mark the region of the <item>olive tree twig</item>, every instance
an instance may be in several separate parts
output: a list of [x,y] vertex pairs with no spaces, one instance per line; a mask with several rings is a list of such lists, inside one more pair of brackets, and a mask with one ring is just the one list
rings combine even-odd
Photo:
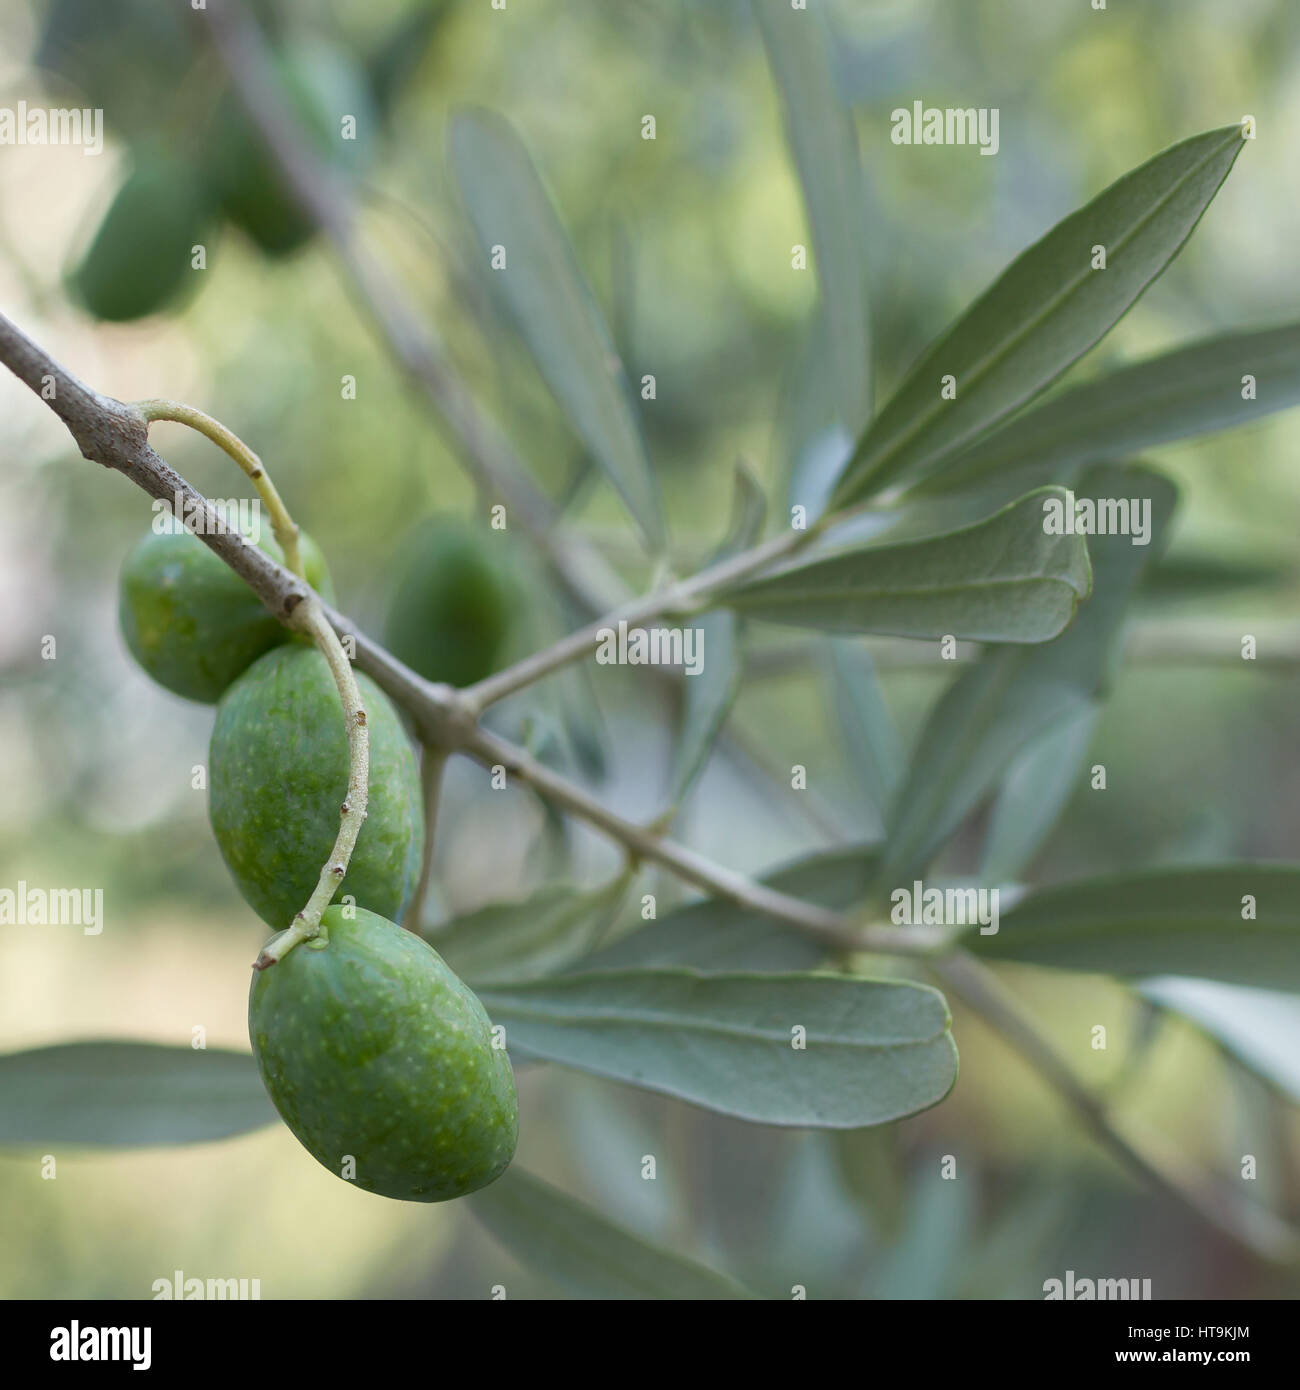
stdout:
[[[458,460],[467,468],[480,493],[499,496],[579,611],[593,617],[629,601],[632,591],[597,549],[560,524],[560,511],[532,480],[526,464],[459,375],[433,328],[411,312],[405,299],[357,234],[357,209],[351,190],[319,156],[280,90],[261,31],[240,0],[220,0],[200,13],[237,95],[263,139],[292,198],[331,245],[358,302],[409,379],[459,446]],[[723,727],[718,750],[751,775],[770,776],[765,764],[750,753],[743,738]],[[680,698],[680,672],[658,667],[654,673],[659,689],[669,697]],[[804,796],[795,804],[820,831],[827,829],[812,797]]]
[[320,934],[321,916],[343,883],[361,829],[367,815],[369,779],[369,739],[367,711],[350,662],[336,632],[327,619],[319,599],[313,593],[294,609],[289,625],[310,635],[328,664],[340,696],[345,721],[349,753],[349,773],[346,793],[340,808],[340,823],[334,845],[320,872],[316,886],[304,908],[295,915],[292,924],[264,947],[254,965],[260,971],[276,964],[300,944]]
[[260,458],[224,424],[194,407],[172,400],[150,399],[133,403],[146,422],[167,421],[185,424],[213,441],[237,463],[253,483],[271,518],[273,533],[284,555],[287,568],[300,577],[304,573],[299,544],[299,528],[290,515]]
[[[655,861],[713,894],[784,922],[840,948],[929,957],[931,968],[988,1021],[1056,1091],[1080,1119],[1140,1178],[1164,1191],[1258,1259],[1295,1259],[1295,1237],[1277,1223],[1265,1231],[1267,1215],[1228,1206],[1201,1186],[1173,1178],[1118,1134],[1102,1106],[1078,1081],[1016,1007],[998,992],[995,981],[960,950],[939,956],[946,943],[937,937],[922,941],[917,928],[890,929],[869,925],[770,889],[621,818],[505,740],[481,730],[472,710],[452,688],[423,680],[338,613],[320,603],[321,616],[336,633],[353,639],[357,664],[414,717],[421,737],[445,750],[459,750],[485,764],[504,766],[548,797],[628,847],[638,857]],[[307,585],[227,526],[215,509],[150,447],[145,419],[132,407],[87,387],[0,313],[0,360],[61,418],[85,458],[121,472],[152,497],[206,519],[198,538],[239,574],[278,620],[293,626],[295,610],[308,599],[320,602]]]
[[408,378],[427,398],[439,419],[460,444],[463,458],[481,491],[502,500],[573,600],[593,614],[610,606],[609,594],[627,595],[626,586],[602,558],[575,535],[559,529],[554,505],[532,481],[526,466],[498,425],[487,415],[461,379],[434,329],[413,313],[391,279],[356,236],[356,208],[349,189],[310,144],[279,88],[262,35],[240,0],[217,0],[201,12],[238,96],[267,145],[295,202],[330,242],[364,310],[369,313]]

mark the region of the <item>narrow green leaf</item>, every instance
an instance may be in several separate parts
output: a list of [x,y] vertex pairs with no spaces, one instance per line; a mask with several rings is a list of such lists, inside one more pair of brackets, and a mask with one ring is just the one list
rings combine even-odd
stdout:
[[[703,971],[781,972],[810,969],[826,959],[826,947],[806,933],[729,901],[710,897],[681,907],[594,954],[584,967],[602,970],[680,966]],[[767,873],[761,881],[769,887],[832,909],[844,910],[863,899],[875,875],[875,846],[858,844],[808,855]]]
[[[517,1043],[530,1055],[655,1091],[756,1123],[837,1128],[881,1123],[923,1110],[943,1099],[956,1079],[957,1056],[944,997],[928,986],[826,974],[708,974],[676,969],[586,973],[529,983],[494,985],[479,992],[495,1023],[505,1025],[508,1047]],[[807,1046],[793,1045],[803,1029]]]
[[681,726],[678,734],[668,795],[668,805],[679,806],[702,770],[732,707],[739,689],[740,677],[738,618],[728,610],[719,610],[691,619],[701,642],[702,658],[698,673],[685,676]]
[[866,646],[845,639],[832,639],[828,646],[828,662],[835,708],[856,780],[882,821],[905,768],[906,759],[901,739]]
[[[1205,340],[1116,370],[1045,401],[971,447],[925,489],[965,489],[994,474],[1032,464],[1062,467],[1120,457],[1169,442],[1254,423],[1270,414],[1300,404],[1300,323],[1273,329],[1235,333]],[[1255,378],[1255,398],[1243,399],[1243,376]]]
[[1124,535],[1090,537],[1095,587],[1071,628],[1058,640],[1035,648],[993,648],[954,681],[927,718],[890,815],[888,842],[881,869],[881,883],[910,882],[951,835],[968,812],[993,788],[1017,754],[1053,726],[1082,713],[1110,683],[1119,648],[1119,636],[1126,607],[1143,568],[1160,552],[1177,496],[1172,484],[1160,475],[1138,467],[1103,466],[1087,474],[1079,497],[1148,499],[1151,503],[1151,544],[1137,547]]
[[480,109],[461,109],[451,118],[450,149],[457,182],[486,256],[495,245],[505,248],[506,266],[492,275],[540,372],[577,433],[622,496],[653,552],[661,550],[664,538],[661,506],[623,371],[607,327],[581,271],[552,202],[522,141],[503,117]]
[[426,938],[459,976],[473,985],[497,979],[533,978],[557,970],[588,953],[616,916],[626,896],[629,877],[623,873],[607,883],[585,890],[569,884],[548,884],[522,900],[489,904],[427,933]]
[[1245,1066],[1274,1085],[1295,1102],[1300,1103],[1300,1051],[1295,1043],[1300,1036],[1300,999],[1292,994],[1176,977],[1162,977],[1145,982],[1139,989],[1142,995],[1161,1007],[1183,1016],[1202,1029]]
[[133,1148],[211,1142],[271,1124],[277,1119],[250,1053],[102,1039],[62,1044],[0,1056],[0,1144]]
[[952,636],[974,640],[1025,643],[1043,642],[1059,634],[1073,618],[1078,599],[1088,596],[1090,581],[1086,542],[1080,535],[1047,534],[1044,504],[1064,501],[1061,489],[1044,489],[1018,500],[982,523],[943,536],[895,545],[872,544],[797,563],[719,594],[719,600],[743,614],[782,623],[838,632],[870,632],[920,638]]
[[1149,603],[1176,602],[1212,599],[1250,589],[1289,587],[1295,580],[1294,566],[1280,556],[1261,554],[1231,556],[1205,551],[1183,551],[1165,557],[1144,575],[1138,597]]
[[[833,502],[844,506],[899,480],[914,482],[937,471],[964,448],[1038,394],[1103,337],[1177,254],[1227,175],[1243,144],[1241,128],[1233,125],[1185,140],[1131,171],[1025,251],[918,362],[864,436],[837,487]],[[947,375],[956,379],[955,399],[943,399],[940,386]],[[1106,249],[1106,269],[1092,268],[1096,246]]]
[[[700,634],[702,667],[696,674],[688,673],[683,682],[683,706],[668,794],[669,807],[679,807],[704,767],[734,703],[740,687],[740,646],[741,626],[732,612],[719,610],[692,620]],[[735,466],[732,511],[728,532],[714,558],[719,560],[752,547],[760,537],[766,515],[766,499],[749,466],[740,459]]]
[[[1169,868],[1059,885],[1030,894],[1002,916],[997,935],[969,937],[967,947],[980,956],[1125,977],[1173,974],[1276,989],[1300,990],[1300,866],[1260,863],[1195,869]],[[1253,898],[1254,919],[1243,920],[1243,899]]]
[[877,1239],[892,1240],[900,1233],[907,1213],[906,1175],[900,1149],[898,1127],[878,1126],[867,1128],[836,1131],[832,1137],[834,1159],[844,1185],[852,1197],[868,1213]]
[[756,1296],[730,1277],[644,1239],[611,1222],[599,1212],[515,1165],[496,1181],[467,1199],[475,1216],[519,1260],[576,1297],[589,1299],[706,1300],[750,1299]]
[[800,181],[814,249],[826,335],[836,382],[840,423],[853,433],[864,427],[870,408],[870,353],[862,251],[862,184],[856,134],[850,111],[838,95],[833,64],[833,38],[820,10],[793,10],[787,0],[753,0],[770,66],[781,94],[787,136]]
[[1022,750],[1012,762],[995,803],[985,841],[980,877],[988,884],[1011,883],[1042,846],[1072,794],[1101,709],[1095,701],[1071,706],[1065,715]]

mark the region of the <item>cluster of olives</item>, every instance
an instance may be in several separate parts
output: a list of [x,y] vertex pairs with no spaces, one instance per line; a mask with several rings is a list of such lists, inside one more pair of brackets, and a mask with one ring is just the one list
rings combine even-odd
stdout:
[[[186,288],[198,283],[193,260],[195,246],[207,247],[223,221],[240,228],[266,255],[285,256],[309,242],[315,226],[286,189],[265,145],[230,92],[217,104],[197,151],[176,151],[147,136],[134,141],[129,166],[84,255],[69,277],[74,296],[95,318],[124,322],[151,314],[185,297]],[[322,156],[342,175],[360,176],[369,156],[369,97],[363,76],[340,50],[302,46],[276,55],[280,86]],[[335,112],[354,117],[354,138],[343,139]]]
[[[249,1001],[250,1040],[263,1081],[284,1122],[320,1163],[370,1192],[406,1200],[437,1201],[462,1195],[495,1180],[510,1162],[516,1144],[517,1118],[513,1070],[480,1002],[421,937],[399,925],[414,893],[425,848],[420,778],[415,753],[395,706],[371,680],[358,673],[370,737],[369,809],[335,903],[324,912],[321,932],[254,976]],[[209,759],[211,823],[218,845],[242,895],[270,928],[282,931],[305,905],[333,846],[349,776],[349,751],[341,700],[326,661],[307,638],[281,627],[237,576],[197,537],[178,529],[146,535],[123,566],[119,617],[128,648],[149,676],[176,694],[217,705]],[[475,559],[479,549],[464,526],[441,520],[422,532],[393,606],[392,625],[407,636],[407,650],[430,678],[450,680],[452,670],[438,665],[439,650],[450,659],[457,681],[478,679],[496,663],[507,613],[498,575]],[[304,577],[328,600],[333,590],[321,551],[303,535]],[[268,538],[262,547],[280,563],[281,550]]]

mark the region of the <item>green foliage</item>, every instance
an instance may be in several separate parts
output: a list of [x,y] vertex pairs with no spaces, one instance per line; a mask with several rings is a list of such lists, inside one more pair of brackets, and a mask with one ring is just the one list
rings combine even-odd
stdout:
[[[1268,414],[1300,404],[1300,325],[1290,324],[1279,328],[1218,336],[1132,364],[1060,393],[980,441],[930,485],[934,491],[975,487],[983,478],[1029,466],[1040,471],[1043,481],[1062,476],[1063,470],[1080,464],[1118,458],[1165,443],[1259,421]],[[1244,395],[1244,375],[1255,377],[1255,395]]]
[[1177,867],[1068,883],[1035,891],[1002,915],[998,933],[970,940],[970,949],[981,956],[1126,977],[1173,975],[1201,977],[1267,989],[1300,990],[1300,866],[1265,864],[1236,864],[1201,868]]
[[784,0],[755,0],[754,12],[781,96],[788,140],[800,181],[813,242],[827,344],[836,386],[838,420],[854,434],[865,426],[870,411],[872,378],[861,230],[864,194],[853,116],[836,90],[834,39],[820,9],[797,11]]
[[491,1025],[477,997],[424,941],[373,913],[332,907],[323,915],[323,936],[291,952],[278,965],[254,975],[249,997],[249,1032],[261,1077],[285,1124],[323,1166],[367,1191],[402,1200],[433,1202],[462,1196],[495,1180],[508,1166],[517,1142],[517,1111],[513,1076],[505,1048],[494,1045]]
[[[288,631],[229,567],[194,534],[170,528],[147,533],[126,557],[119,581],[119,620],[126,645],[144,671],[163,687],[190,700],[214,704],[258,656],[291,638]],[[330,602],[333,598],[332,584],[322,552],[304,533],[299,538],[306,580]],[[279,564],[284,564],[283,552],[270,534],[263,534],[258,545]]]
[[0,1056],[0,1144],[29,1147],[54,1145],[130,1148],[212,1142],[272,1123],[275,1118],[248,1054],[216,1049],[166,1046],[152,1043],[96,1040],[43,1047]]
[[[315,233],[314,223],[285,184],[262,140],[232,92],[220,104],[208,137],[206,175],[219,201],[222,212],[268,255],[285,256],[303,247]],[[371,154],[369,103],[365,77],[346,53],[332,46],[314,45],[293,47],[276,56],[275,70],[280,92],[334,176],[359,177]],[[356,117],[356,140],[342,140],[339,120],[345,116]]]
[[[1024,252],[920,360],[861,439],[832,498],[839,505],[859,500],[902,478],[911,481],[934,474],[974,440],[1036,395],[1106,334],[1177,254],[1230,170],[1244,143],[1240,126],[1231,126],[1182,141],[1130,172]],[[943,376],[956,378],[956,399],[943,399],[940,389]],[[1106,248],[1106,269],[1093,269],[1094,246]]]
[[1055,637],[1069,624],[1079,600],[1087,597],[1091,582],[1086,543],[1081,535],[1049,534],[1044,524],[1044,504],[1064,498],[1057,489],[1028,495],[990,518],[961,531],[921,541],[834,549],[826,556],[796,562],[722,593],[721,600],[744,614],[782,623],[848,633],[874,632],[921,638],[952,636],[992,642],[1037,643]]
[[753,1294],[732,1279],[669,1250],[653,1244],[616,1225],[595,1210],[517,1167],[472,1200],[473,1213],[518,1259],[539,1269],[548,1279],[573,1296],[602,1299],[726,1300],[752,1298]]
[[[313,648],[289,643],[261,656],[222,696],[211,740],[209,814],[217,843],[242,895],[269,926],[284,929],[308,900],[335,839],[348,783],[348,742],[338,693],[324,658]],[[339,893],[353,896],[358,906],[400,922],[418,879],[424,836],[419,774],[408,736],[390,699],[368,677],[358,675],[370,732],[370,796],[367,816]]]
[[684,969],[597,971],[529,982],[495,984],[481,991],[485,1001],[508,1030],[511,1044],[529,1054],[676,1097],[757,1123],[842,1128],[882,1123],[928,1108],[944,1098],[956,1080],[957,1056],[942,995],[923,985],[818,974],[706,974]]
[[499,271],[489,271],[542,375],[582,441],[623,498],[650,548],[657,551],[665,541],[662,509],[624,373],[603,318],[584,279],[557,214],[523,143],[505,119],[488,112],[468,110],[456,113],[451,124],[450,151],[460,191],[474,225],[486,264],[494,246],[505,247],[506,263]]
[[1145,565],[1157,554],[1176,500],[1172,484],[1147,469],[1093,469],[1080,490],[1080,497],[1134,497],[1151,502],[1152,543],[1139,547],[1123,534],[1092,537],[1093,591],[1073,625],[1053,642],[1030,648],[993,647],[950,685],[927,720],[890,811],[882,884],[906,883],[937,853],[964,817],[1004,775],[1010,761],[1048,730],[1078,718],[1110,681],[1124,610]]
[[160,310],[197,281],[190,267],[194,246],[206,242],[213,211],[209,191],[190,163],[158,151],[142,148],[135,153],[130,172],[117,191],[85,255],[70,276],[70,289],[85,309],[99,319],[117,322],[140,318]]
[[500,534],[485,531],[452,516],[439,516],[416,528],[396,562],[398,576],[388,609],[384,633],[385,643],[393,654],[425,678],[464,688],[486,677],[500,666],[524,595],[504,556],[506,543]]

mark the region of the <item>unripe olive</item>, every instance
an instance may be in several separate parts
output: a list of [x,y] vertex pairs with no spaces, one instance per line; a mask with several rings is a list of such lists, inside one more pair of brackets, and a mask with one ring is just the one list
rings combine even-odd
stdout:
[[119,188],[83,258],[69,278],[73,294],[92,315],[106,321],[127,321],[145,316],[163,308],[199,279],[190,267],[194,245],[205,243],[213,209],[207,189],[190,165],[159,152],[137,152],[133,168]]
[[499,534],[485,533],[454,517],[437,517],[421,525],[406,542],[398,562],[399,575],[387,616],[384,641],[393,654],[426,678],[463,688],[494,672],[501,664],[519,601],[518,591],[502,555],[506,542]]
[[330,907],[322,919],[324,942],[301,943],[274,966],[254,974],[249,1001],[249,1037],[265,1087],[286,1125],[323,1166],[370,1192],[401,1200],[432,1202],[463,1196],[495,1180],[512,1160],[517,1140],[517,1103],[512,1069],[505,1048],[494,1044],[490,1023],[480,1001],[424,940],[369,912]]
[[[295,199],[270,152],[233,94],[228,94],[219,105],[212,127],[206,168],[224,213],[268,255],[286,256],[310,241],[316,226]],[[274,69],[285,97],[318,153],[340,173],[358,176],[366,164],[371,146],[373,120],[365,77],[347,54],[331,46],[305,43],[275,56]],[[346,116],[355,118],[355,138],[344,139],[341,123]]]
[[[119,619],[126,645],[142,668],[162,687],[191,700],[214,704],[237,677],[260,655],[290,638],[290,634],[239,576],[199,539],[185,530],[148,532],[127,556],[119,583]],[[322,552],[304,533],[299,543],[307,581],[332,602],[332,586]],[[259,544],[277,563],[285,563],[279,545],[264,531]]]
[[[221,852],[244,898],[269,926],[284,929],[309,899],[336,838],[349,780],[349,750],[342,703],[325,659],[313,646],[289,643],[263,654],[231,685],[219,703],[210,748],[209,817]],[[418,768],[412,747],[393,703],[367,676],[356,674],[367,715],[370,771],[367,813],[339,893],[392,921],[400,921],[418,880],[424,842],[423,805]]]

